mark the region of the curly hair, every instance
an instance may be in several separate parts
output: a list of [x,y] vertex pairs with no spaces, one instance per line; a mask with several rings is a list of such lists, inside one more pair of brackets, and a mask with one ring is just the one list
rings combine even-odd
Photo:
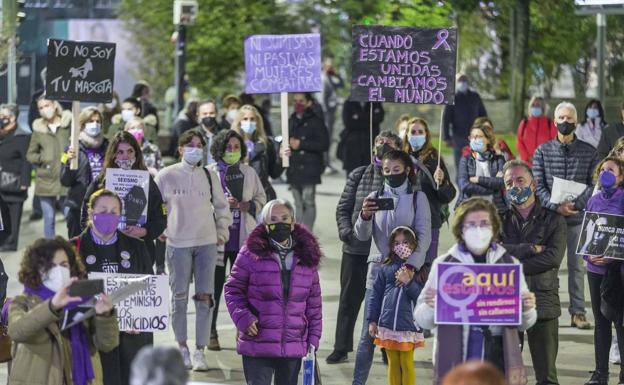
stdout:
[[235,138],[239,141],[241,149],[241,159],[245,159],[247,155],[247,148],[245,142],[243,138],[240,134],[233,130],[223,130],[216,135],[211,146],[210,151],[212,155],[215,160],[222,160],[225,153],[226,149],[228,143],[231,138]]
[[39,287],[42,283],[41,271],[47,271],[53,266],[52,262],[57,251],[64,251],[68,258],[70,273],[71,277],[86,278],[86,272],[85,267],[71,243],[59,236],[52,239],[39,238],[25,250],[20,266],[18,276],[19,282],[32,289]]
[[[607,162],[611,161],[616,165],[619,171],[619,176],[624,176],[624,161],[617,157],[613,157],[609,156],[600,161],[595,169],[593,178],[594,182],[599,189],[603,189],[599,182],[599,178],[601,171],[602,166]],[[620,186],[623,184],[621,183],[618,185]]]
[[501,221],[496,206],[491,202],[482,198],[474,197],[468,199],[461,203],[455,211],[452,226],[452,233],[458,243],[463,243],[463,228],[465,217],[469,214],[474,212],[483,211],[488,212],[492,226],[493,238],[494,240],[498,238],[501,226]]

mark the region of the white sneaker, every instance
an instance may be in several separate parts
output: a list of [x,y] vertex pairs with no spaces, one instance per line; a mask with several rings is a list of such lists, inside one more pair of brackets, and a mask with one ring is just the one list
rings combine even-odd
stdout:
[[190,356],[190,352],[188,348],[186,347],[180,347],[180,351],[182,355],[184,363],[185,368],[188,370],[192,369],[192,364]]
[[206,371],[209,369],[204,354],[205,353],[201,350],[195,350],[194,354],[193,355],[193,370],[196,371]]
[[609,361],[613,364],[620,364],[621,359],[617,342],[617,337],[614,335],[612,338],[612,343],[610,349],[609,357]]

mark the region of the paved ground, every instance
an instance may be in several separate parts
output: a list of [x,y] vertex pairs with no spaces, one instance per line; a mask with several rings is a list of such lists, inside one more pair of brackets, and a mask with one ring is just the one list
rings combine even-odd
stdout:
[[[351,383],[354,359],[354,353],[350,354],[348,363],[336,365],[326,365],[324,359],[332,351],[339,293],[340,248],[341,244],[336,235],[335,208],[345,180],[343,175],[324,177],[324,183],[318,188],[317,199],[318,212],[315,231],[321,242],[325,256],[320,270],[322,283],[324,328],[320,349],[318,353],[324,385],[342,385]],[[560,349],[558,359],[559,380],[562,385],[581,385],[588,379],[588,371],[593,369],[593,332],[569,328],[570,318],[567,312],[568,301],[566,272],[561,270],[560,277],[563,314],[560,319]],[[235,351],[234,328],[223,305],[219,317],[219,333],[223,352],[208,352],[207,357],[212,370],[204,373],[192,373],[192,380],[220,384],[244,384],[241,360]],[[21,286],[16,280],[23,247],[42,234],[42,221],[28,222],[30,203],[27,203],[21,232],[20,251],[1,255],[10,278],[9,295],[15,295],[21,291]],[[432,340],[428,340],[425,348],[417,350],[414,355],[417,384],[431,384],[432,367],[431,360]],[[381,356],[377,353],[369,378],[369,384],[386,384],[386,369],[381,360]],[[156,344],[174,345],[173,331],[155,335]],[[441,250],[447,250],[453,242],[448,227],[444,226],[441,237]],[[285,185],[280,185],[275,187],[279,196],[292,199]],[[57,233],[66,234],[65,224],[58,215]],[[0,365],[0,384],[6,377],[6,365]],[[611,365],[612,383],[617,383],[617,367]],[[531,367],[531,359],[526,348],[524,356],[526,365]],[[194,325],[194,312],[190,306],[189,325]],[[356,342],[361,328],[361,320],[356,327]],[[593,321],[588,301],[588,318]],[[191,327],[188,334],[192,340],[194,332]],[[529,383],[536,383],[531,377]],[[588,290],[585,298],[589,299]]]

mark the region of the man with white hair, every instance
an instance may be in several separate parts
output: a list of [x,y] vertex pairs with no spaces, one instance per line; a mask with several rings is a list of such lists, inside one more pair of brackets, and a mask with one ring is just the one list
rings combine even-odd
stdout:
[[[582,256],[575,254],[577,242],[581,231],[582,212],[593,191],[593,174],[598,162],[598,155],[593,146],[578,139],[575,134],[577,122],[577,112],[575,106],[568,102],[562,102],[555,108],[554,119],[558,132],[556,138],[539,146],[535,152],[533,163],[535,178],[537,185],[536,193],[544,207],[559,213],[566,218],[567,230],[567,246],[568,288],[570,299],[569,311],[571,315],[571,326],[581,329],[587,329],[591,327],[585,316],[584,271]],[[574,199],[559,203],[551,203],[551,197],[554,177],[587,185],[586,189]]]

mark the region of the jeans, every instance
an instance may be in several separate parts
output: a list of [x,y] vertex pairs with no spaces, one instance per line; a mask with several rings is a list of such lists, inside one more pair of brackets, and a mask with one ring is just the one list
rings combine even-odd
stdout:
[[[43,218],[44,234],[45,239],[51,239],[55,237],[55,215],[56,211],[57,197],[47,197],[40,196],[39,199],[40,199]],[[69,212],[69,208],[64,206],[63,212],[66,218]]]
[[211,325],[211,331],[215,336],[217,335],[216,330],[217,320],[219,308],[220,300],[223,290],[226,277],[226,267],[229,260],[230,264],[230,271],[237,256],[238,252],[234,251],[226,251],[224,254],[224,266],[216,266],[215,271],[214,290],[215,306],[213,310],[213,315]]
[[338,309],[334,348],[336,351],[347,352],[353,351],[353,338],[354,330],[360,308],[365,295],[366,287],[366,279],[368,266],[367,259],[367,255],[352,254],[343,252],[340,273],[340,280],[341,288]]
[[586,314],[585,307],[584,287],[585,271],[583,263],[583,256],[575,253],[582,226],[581,225],[567,226],[567,256],[568,278],[568,288],[570,299],[569,311],[571,315],[582,314]]
[[245,378],[247,385],[271,385],[273,376],[275,373],[275,380],[274,385],[292,385],[297,384],[302,361],[302,358],[268,358],[243,356],[243,369]]
[[[187,339],[187,311],[189,288],[191,278],[193,274],[196,293],[194,297],[196,312],[196,346],[201,347],[207,346],[210,338],[210,328],[212,313],[212,309],[214,305],[214,278],[218,247],[214,244],[192,247],[178,248],[167,245],[166,256],[170,276],[169,281],[172,293],[172,325],[177,343],[185,343]],[[198,296],[202,294],[208,294],[210,298],[201,300]]]
[[366,289],[364,304],[365,308],[362,330],[359,343],[357,350],[352,385],[364,385],[367,380],[373,360],[375,346],[373,342],[374,340],[370,335],[368,331],[367,308],[368,303],[372,294],[372,289]]
[[[603,275],[590,272],[587,272],[587,276],[591,300],[592,310],[594,314],[595,321],[594,338],[595,362],[595,370],[606,375],[609,371],[609,353],[612,337],[612,322],[605,318],[600,310],[601,305],[601,301],[600,287],[603,279]],[[616,331],[620,356],[624,358],[624,327],[613,323]],[[622,373],[624,368],[624,364],[620,363],[620,373]]]
[[291,184],[291,190],[295,201],[296,217],[296,222],[305,225],[312,232],[316,216],[315,193],[316,185],[312,184],[298,186]]

